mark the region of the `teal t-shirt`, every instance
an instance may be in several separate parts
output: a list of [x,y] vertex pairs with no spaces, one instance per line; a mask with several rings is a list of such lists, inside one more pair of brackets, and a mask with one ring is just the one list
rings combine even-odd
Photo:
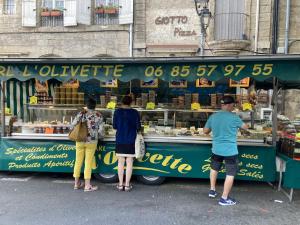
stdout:
[[205,123],[205,128],[208,128],[212,130],[213,141],[212,148],[212,152],[217,155],[224,156],[232,156],[238,154],[237,143],[236,144],[237,138],[237,132],[240,127],[242,127],[243,123],[239,116],[231,112],[225,111],[220,111],[210,116],[206,124]]

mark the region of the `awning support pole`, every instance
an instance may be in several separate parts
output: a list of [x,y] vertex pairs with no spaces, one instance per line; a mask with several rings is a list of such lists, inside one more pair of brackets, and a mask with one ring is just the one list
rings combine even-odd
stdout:
[[273,147],[276,147],[277,139],[277,128],[278,120],[277,122],[278,105],[278,79],[274,77],[273,80],[273,91],[272,102],[271,104],[273,105],[272,120],[272,141]]
[[1,117],[1,132],[2,130],[1,136],[5,136],[5,97],[6,99],[5,92],[6,87],[5,89],[6,84],[5,86],[5,81],[2,81],[1,84],[1,93],[2,91],[1,97],[1,101],[2,109],[1,107],[2,112]]

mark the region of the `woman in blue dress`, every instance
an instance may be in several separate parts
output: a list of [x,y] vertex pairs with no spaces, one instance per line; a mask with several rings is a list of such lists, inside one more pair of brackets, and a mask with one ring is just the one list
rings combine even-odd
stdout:
[[[133,162],[135,155],[135,141],[137,133],[141,128],[140,117],[138,111],[130,107],[132,100],[131,96],[125,96],[122,100],[122,107],[116,110],[114,114],[113,121],[113,128],[116,129],[116,155],[118,159],[118,171],[119,183],[116,188],[120,191],[124,190],[129,192],[132,188],[132,185],[130,184],[131,176],[132,176]],[[126,173],[125,186],[123,181],[124,173],[124,166],[126,160]]]

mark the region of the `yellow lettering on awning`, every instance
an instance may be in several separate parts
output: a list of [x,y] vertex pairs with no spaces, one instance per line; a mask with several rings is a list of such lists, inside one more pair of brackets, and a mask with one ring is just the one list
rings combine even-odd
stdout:
[[93,70],[93,75],[94,77],[97,76],[98,70],[99,69],[103,67],[100,65],[93,65],[91,66]]
[[49,76],[49,75],[51,71],[51,67],[49,66],[42,66],[39,71],[39,75],[44,77]]
[[106,76],[108,76],[110,72],[111,69],[115,67],[112,65],[104,65],[103,68],[105,69],[104,74]]
[[1,76],[5,76],[6,70],[7,69],[3,66],[0,66],[0,74]]
[[123,70],[124,66],[125,65],[115,65],[113,76],[116,77],[121,77],[122,75]]
[[9,77],[13,77],[14,75],[14,73],[12,71],[12,67],[10,66],[8,66],[6,76]]
[[90,66],[91,65],[82,65],[80,73],[80,77],[81,76],[87,77],[88,75],[89,70]]
[[62,66],[62,68],[63,70],[61,75],[59,76],[63,77],[68,76],[67,71],[68,68],[69,70],[69,66]]
[[28,77],[32,75],[28,72],[28,66],[27,64],[24,68],[23,75],[23,77]]
[[51,75],[51,77],[55,77],[61,75],[57,73],[55,73],[56,66],[54,66],[56,65],[52,66]]
[[78,72],[80,68],[80,66],[71,66],[71,75],[72,77],[76,76],[76,75]]

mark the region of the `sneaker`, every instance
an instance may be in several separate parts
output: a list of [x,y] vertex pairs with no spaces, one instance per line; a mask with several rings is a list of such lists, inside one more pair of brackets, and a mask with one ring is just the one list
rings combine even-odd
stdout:
[[234,205],[236,204],[236,201],[232,198],[228,197],[227,199],[221,198],[219,201],[219,205],[225,206]]
[[211,198],[215,198],[217,196],[217,192],[214,190],[210,190],[208,196]]

